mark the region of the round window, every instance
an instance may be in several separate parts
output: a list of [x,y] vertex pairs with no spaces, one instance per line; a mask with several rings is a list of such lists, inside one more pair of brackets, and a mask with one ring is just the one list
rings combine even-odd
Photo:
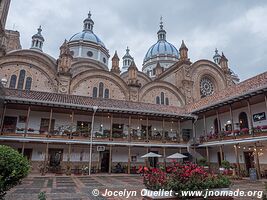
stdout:
[[88,51],[87,54],[88,57],[92,57],[93,56],[93,52],[92,51]]
[[211,95],[214,93],[214,88],[213,84],[211,80],[207,78],[203,78],[202,80],[201,78],[200,85],[200,89],[201,97],[203,97]]
[[106,58],[103,58],[103,62],[106,63]]

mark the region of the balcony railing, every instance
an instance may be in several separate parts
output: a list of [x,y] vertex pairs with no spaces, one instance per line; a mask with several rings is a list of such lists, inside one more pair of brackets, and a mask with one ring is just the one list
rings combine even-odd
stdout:
[[[26,131],[21,129],[15,131],[10,129],[9,131],[3,130],[2,134],[0,135],[7,136],[16,137],[37,138],[47,138],[54,139],[75,140],[88,141],[90,138],[90,133],[86,132],[75,131],[71,132],[67,131],[60,132],[56,131],[52,131],[49,133],[45,131],[41,131],[29,130],[25,132]],[[127,142],[160,143],[185,143],[180,139],[176,137],[173,137],[157,135],[148,137],[145,135],[141,135],[131,134],[130,138],[129,139],[128,134],[124,133],[121,134],[117,133],[113,133],[111,137],[110,133],[94,132],[93,135],[93,140],[96,141],[122,141]]]
[[219,133],[208,134],[208,135],[199,137],[199,143],[203,143],[207,142],[216,141],[226,140],[237,139],[246,138],[263,136],[267,136],[267,125],[263,125],[265,126],[259,126],[251,128],[253,129],[244,128],[240,130],[226,131]]

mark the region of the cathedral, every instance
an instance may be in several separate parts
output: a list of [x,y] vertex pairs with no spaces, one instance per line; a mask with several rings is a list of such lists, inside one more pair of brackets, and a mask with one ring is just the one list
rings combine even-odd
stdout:
[[[216,170],[224,159],[237,164],[239,173],[255,166],[260,176],[266,164],[264,146],[266,142],[267,126],[266,114],[267,106],[266,94],[267,88],[267,71],[240,83],[238,77],[230,68],[227,57],[216,49],[211,60],[202,59],[194,61],[190,60],[190,52],[183,39],[179,48],[168,41],[162,18],[154,42],[145,53],[142,66],[137,66],[127,46],[125,54],[120,58],[116,51],[108,48],[95,32],[97,26],[90,11],[81,24],[81,31],[70,36],[59,48],[59,57],[55,58],[42,50],[46,40],[41,25],[32,36],[29,49],[21,48],[19,31],[6,30],[5,26],[10,0],[3,0],[0,4],[1,17],[0,32],[0,77],[1,83],[0,134],[0,143],[11,146],[23,153],[31,162],[34,171],[40,170],[40,165],[45,165],[49,172],[63,173],[66,168],[72,168],[72,173],[76,173],[90,162],[94,172],[112,172],[116,163],[123,163],[126,173],[135,173],[135,169],[144,163],[152,165],[169,162],[165,156],[179,151],[195,162],[200,158],[205,158],[210,168]],[[160,159],[144,159],[140,156],[148,152],[155,152],[164,156]],[[89,153],[88,144],[92,145]],[[249,159],[252,154],[255,159]]]

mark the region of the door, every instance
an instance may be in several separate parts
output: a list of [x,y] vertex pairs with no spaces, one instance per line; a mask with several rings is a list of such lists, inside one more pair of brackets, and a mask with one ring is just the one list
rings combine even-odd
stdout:
[[246,169],[249,174],[249,169],[252,168],[256,167],[254,165],[254,155],[252,151],[248,151],[250,152],[244,152],[244,157]]
[[63,149],[49,149],[49,163],[50,167],[59,167],[61,163],[63,156]]
[[[148,160],[150,167],[156,168],[158,163],[158,157],[149,157]],[[158,151],[150,151],[157,154],[158,154]]]
[[[24,151],[24,155],[23,153],[24,157],[26,157],[30,162],[32,155],[32,149],[29,149],[25,148]],[[18,152],[21,153],[22,151],[21,147],[20,149],[19,147]]]
[[103,172],[108,173],[109,171],[109,152],[110,151],[106,150],[102,152],[101,153],[101,159],[102,157],[101,162],[101,172]]
[[10,133],[14,133],[16,132],[17,118],[17,117],[6,116],[4,119],[3,128],[3,132]]

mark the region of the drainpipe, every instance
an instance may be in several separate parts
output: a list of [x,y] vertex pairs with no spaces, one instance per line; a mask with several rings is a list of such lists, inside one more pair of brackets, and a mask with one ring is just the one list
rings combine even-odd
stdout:
[[92,119],[91,128],[90,135],[91,133],[90,138],[90,144],[89,142],[90,146],[89,161],[89,175],[91,175],[91,171],[92,161],[91,162],[92,158],[92,151],[93,137],[94,121],[96,112],[98,108],[98,106],[93,106],[93,112]]

